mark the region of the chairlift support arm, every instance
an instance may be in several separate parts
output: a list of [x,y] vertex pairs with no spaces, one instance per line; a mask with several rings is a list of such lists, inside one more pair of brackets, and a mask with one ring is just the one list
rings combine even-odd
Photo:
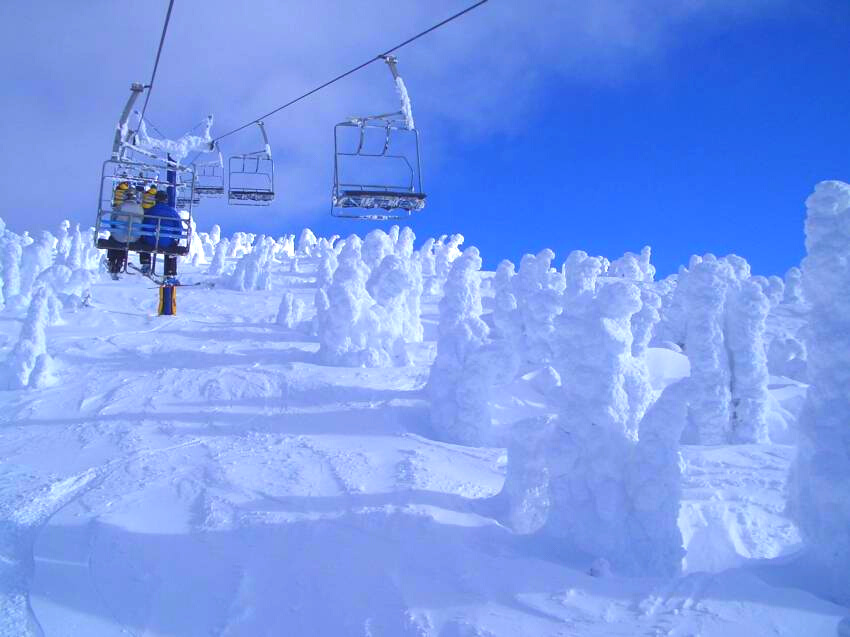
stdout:
[[[112,155],[114,159],[118,159],[121,153],[122,147],[126,141],[128,143],[131,133],[127,125],[135,103],[145,88],[142,84],[135,82],[130,87],[131,93],[125,106],[116,128],[113,145]],[[125,130],[129,132],[126,140],[121,132]]]
[[267,134],[264,127],[264,122],[261,120],[257,122],[257,123],[263,138],[265,153],[268,159],[272,158],[271,152],[271,148],[269,142]]
[[[401,103],[400,110],[392,115],[400,115],[404,116],[409,129],[412,127],[412,108],[409,95],[398,70],[398,61],[396,56],[390,55],[381,56],[386,63],[393,77],[394,83],[398,92]],[[402,89],[407,95],[407,101],[403,100]]]
[[392,55],[386,55],[382,57],[388,66],[393,76],[394,80],[398,79],[399,75],[397,65],[397,57]]

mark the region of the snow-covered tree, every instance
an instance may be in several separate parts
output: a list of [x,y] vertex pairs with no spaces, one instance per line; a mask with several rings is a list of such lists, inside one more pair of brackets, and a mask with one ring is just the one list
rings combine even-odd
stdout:
[[398,239],[395,244],[395,254],[401,258],[408,260],[412,258],[414,253],[414,249],[415,235],[409,227],[405,227],[401,229]]
[[278,249],[280,254],[290,259],[295,257],[295,239],[294,235],[288,234],[279,238],[277,242],[279,247]]
[[230,240],[229,249],[227,256],[231,258],[240,258],[247,253],[251,251],[251,241],[249,235],[243,232],[236,232]]
[[795,472],[796,486],[792,493],[791,509],[795,514],[806,544],[807,558],[820,573],[820,583],[836,599],[845,604],[850,603],[850,457],[850,292],[850,184],[834,181],[820,182],[807,200],[806,237],[807,255],[802,264],[804,296],[811,307],[809,316],[808,357],[809,388],[799,424],[799,448]]
[[314,336],[319,336],[323,322],[326,320],[326,314],[329,308],[329,301],[326,290],[323,288],[318,288],[314,295],[314,301],[315,313],[311,327],[311,334]]
[[[81,267],[73,270],[68,265],[56,264],[41,273],[35,283],[34,287],[47,287],[49,294],[49,301],[51,309],[51,319],[50,324],[56,324],[60,318],[58,314],[62,309],[75,311],[85,304],[85,299],[91,297],[91,287],[94,282],[95,277],[94,273]],[[67,262],[71,262],[70,258]]]
[[464,237],[460,234],[453,234],[435,248],[435,274],[444,281],[448,276],[449,271],[453,262],[462,255],[459,247],[464,243]]
[[370,271],[377,267],[387,255],[394,253],[395,245],[391,237],[381,229],[374,229],[367,234],[363,242],[361,251],[363,263],[368,267]]
[[372,308],[379,328],[376,333],[372,334],[370,340],[374,350],[380,354],[382,364],[407,365],[411,363],[405,347],[404,330],[407,314],[407,294],[411,286],[411,276],[405,260],[391,254],[384,257],[380,264],[374,268],[365,287],[376,304]]
[[67,253],[63,262],[72,272],[81,269],[90,269],[86,262],[85,254],[86,246],[84,245],[82,236],[78,223],[69,235],[69,245]]
[[783,279],[775,275],[772,275],[767,278],[768,284],[764,292],[769,302],[771,307],[774,307],[783,301],[784,298],[785,286]]
[[804,343],[795,337],[786,335],[787,336],[777,336],[772,339],[767,353],[767,362],[770,373],[777,376],[783,376],[803,382],[807,381],[807,353]]
[[297,245],[297,254],[303,256],[312,256],[312,252],[317,243],[317,238],[310,228],[304,228],[299,237]]
[[459,258],[454,259],[446,281],[443,297],[439,304],[439,332],[436,357],[432,366],[428,382],[428,392],[431,403],[431,421],[436,432],[446,440],[470,444],[479,444],[484,429],[490,425],[489,392],[494,370],[486,365],[485,356],[474,356],[487,344],[489,332],[487,325],[481,319],[480,270],[482,262],[477,248],[469,247]]
[[53,264],[53,245],[55,240],[51,234],[45,231],[40,234],[38,238],[23,249],[21,257],[20,276],[20,293],[22,302],[28,302],[33,291],[33,285],[40,274]]
[[611,262],[604,270],[607,276],[615,278],[623,278],[637,282],[652,283],[655,275],[656,269],[651,263],[651,247],[645,246],[638,255],[628,251],[622,257]]
[[225,281],[226,286],[232,289],[243,291],[250,290],[269,290],[272,261],[272,249],[275,244],[274,240],[269,237],[262,235],[256,238],[256,242],[252,250],[244,254],[237,262],[233,272]]
[[388,235],[392,243],[394,249],[399,240],[400,234],[400,228],[396,223],[389,229]]
[[655,346],[661,346],[677,348],[683,348],[685,344],[687,317],[684,305],[685,294],[687,286],[688,269],[680,266],[678,273],[667,277],[655,283],[653,289],[659,296],[661,300],[661,306],[659,310],[659,321],[655,328],[651,343]]
[[[405,293],[405,302],[406,310],[403,327],[403,335],[406,343],[422,342],[424,338],[424,329],[421,318],[421,300],[424,289],[424,281],[420,259],[418,254],[414,252],[405,260],[408,277],[408,287]],[[404,231],[400,242],[404,239]],[[406,253],[406,250],[401,253]]]
[[673,299],[666,309],[662,300],[662,320],[654,342],[659,343],[659,337],[678,338],[677,332],[684,326],[684,343],[691,367],[691,407],[689,423],[685,431],[685,441],[698,444],[722,444],[730,442],[764,442],[768,440],[767,414],[768,394],[767,390],[768,374],[765,341],[766,319],[771,306],[764,290],[770,290],[770,280],[764,277],[752,277],[748,261],[734,254],[720,259],[710,254],[703,257],[693,256],[687,269],[680,269]]
[[786,272],[784,281],[785,287],[783,302],[790,304],[801,304],[804,300],[802,286],[802,273],[798,267],[792,267]]
[[770,308],[770,302],[759,285],[751,280],[743,280],[730,287],[727,296],[725,331],[725,341],[731,367],[731,433],[734,441],[748,443],[769,442],[766,416],[769,378],[764,338],[766,321]]
[[2,246],[2,271],[4,300],[7,307],[20,295],[21,287],[20,260],[21,262],[22,249],[19,243],[12,241],[6,241]]
[[[565,269],[571,303],[567,303],[558,323],[556,355],[562,378],[562,411],[556,423],[537,445],[546,463],[531,470],[514,464],[509,455],[508,481],[513,492],[524,494],[526,507],[530,501],[549,503],[543,532],[559,538],[578,549],[609,561],[615,568],[634,573],[677,572],[682,552],[676,521],[678,506],[678,442],[684,417],[671,424],[651,410],[645,415],[652,396],[644,361],[632,355],[631,317],[641,308],[640,290],[634,283],[619,280],[596,287],[595,280],[601,270],[601,260],[573,252]],[[530,489],[519,487],[511,474],[516,470],[523,478],[549,481]],[[646,438],[638,435],[639,425],[646,419]],[[529,498],[528,493],[540,493],[542,488],[548,496]],[[517,519],[516,502],[512,502],[513,517]],[[539,518],[541,513],[531,508],[530,513]],[[636,545],[645,552],[638,557]]]
[[50,321],[49,290],[42,285],[34,291],[20,334],[19,339],[6,361],[4,373],[4,384],[9,389],[20,389],[30,386],[38,388],[50,381],[51,362],[46,347],[46,328]]
[[421,247],[419,251],[420,259],[422,266],[423,277],[433,277],[436,273],[436,264],[434,251],[435,239],[433,238],[428,238]]
[[493,281],[494,299],[493,322],[499,336],[507,339],[516,344],[516,349],[521,348],[520,341],[522,334],[522,323],[518,308],[518,302],[514,292],[513,281],[516,275],[514,264],[508,260],[502,260],[498,266]]
[[366,289],[369,272],[361,257],[362,242],[355,234],[347,238],[338,258],[338,265],[331,284],[327,291],[328,309],[322,313],[319,323],[320,356],[326,363],[356,366],[368,363],[372,358],[366,350],[370,332],[374,326],[369,312],[373,302]]
[[189,252],[183,259],[184,262],[188,262],[196,267],[201,264],[207,264],[207,259],[205,253],[203,240],[197,230],[197,226],[195,220],[191,218],[190,223],[190,235]]
[[317,282],[315,330],[320,339],[320,356],[326,363],[351,366],[385,366],[410,364],[405,344],[422,340],[423,334],[420,313],[420,299],[422,292],[421,267],[418,256],[413,253],[414,234],[406,228],[394,243],[389,235],[380,230],[370,232],[365,243],[354,234],[345,240],[338,255],[329,243],[323,247],[317,273]]
[[56,238],[56,244],[55,249],[56,251],[55,262],[59,264],[65,264],[71,244],[71,237],[70,230],[71,224],[69,220],[63,220],[60,224],[59,231]]
[[326,288],[331,284],[335,272],[338,266],[337,253],[329,246],[323,250],[320,256],[320,260],[317,267],[316,278],[316,284],[318,288]]
[[642,281],[643,275],[637,255],[628,251],[623,256],[611,262],[606,272],[607,276],[615,278],[621,278],[634,281]]
[[682,495],[682,462],[679,450],[679,443],[687,418],[687,400],[691,393],[688,379],[683,379],[667,387],[641,420],[639,430],[639,439],[628,459],[625,480],[627,495],[630,503],[626,531],[631,549],[632,569],[639,573],[660,576],[674,576],[680,572],[684,555],[683,538],[678,524]]
[[208,275],[215,276],[220,276],[224,274],[226,258],[229,248],[229,242],[226,238],[216,243],[215,252],[207,272]]
[[712,255],[706,255],[702,261],[693,264],[689,269],[685,299],[687,318],[686,348],[691,367],[692,386],[694,393],[689,414],[689,423],[685,434],[687,442],[699,444],[723,444],[729,440],[730,424],[730,389],[731,375],[724,335],[726,290],[731,274],[727,263],[719,261]]
[[550,268],[555,255],[550,249],[544,249],[536,255],[525,254],[522,258],[519,271],[512,281],[513,292],[522,326],[523,342],[522,358],[526,361],[535,364],[548,364],[551,359],[551,348],[550,343],[554,329],[554,322],[562,308],[562,295],[565,285],[564,277]]
[[214,224],[211,229],[209,233],[209,238],[212,243],[214,247],[217,246],[221,239],[221,229],[219,224]]
[[632,316],[631,325],[633,337],[632,348],[632,355],[637,358],[644,357],[653,335],[653,331],[660,319],[660,310],[662,302],[658,294],[649,287],[643,286],[641,290],[642,308]]
[[276,323],[283,326],[288,329],[295,329],[300,323],[303,317],[304,309],[304,303],[300,299],[296,299],[290,291],[286,291],[283,296],[280,303],[276,319]]

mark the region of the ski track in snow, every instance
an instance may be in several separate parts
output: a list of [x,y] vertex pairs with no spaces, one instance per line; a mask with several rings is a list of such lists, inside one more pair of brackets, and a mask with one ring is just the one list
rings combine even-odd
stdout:
[[[58,363],[59,384],[36,393],[4,392],[0,431],[0,635],[322,635],[452,637],[591,635],[834,635],[845,611],[798,590],[773,588],[746,569],[748,559],[776,557],[793,551],[799,536],[780,509],[792,449],[779,445],[683,449],[687,468],[681,525],[693,549],[686,574],[672,581],[587,576],[590,558],[575,556],[556,562],[527,538],[513,535],[489,514],[504,479],[504,450],[446,444],[432,439],[423,388],[433,348],[420,347],[415,367],[378,370],[318,366],[315,338],[284,331],[272,323],[280,294],[180,288],[178,318],[152,317],[156,293],[145,280],[129,277],[95,286],[95,308],[65,317],[68,324],[51,328],[49,346]],[[311,306],[312,290],[303,281],[291,290]],[[3,323],[6,350],[17,332],[15,321]],[[434,322],[434,302],[424,304],[424,323]]]

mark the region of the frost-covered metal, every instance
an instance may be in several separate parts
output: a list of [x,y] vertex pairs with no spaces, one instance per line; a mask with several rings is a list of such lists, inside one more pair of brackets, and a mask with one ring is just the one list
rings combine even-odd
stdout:
[[[141,118],[136,132],[131,130],[129,124],[134,104],[145,87],[134,82],[130,87],[131,93],[119,119],[113,144],[111,158],[103,163],[99,189],[94,236],[95,246],[100,249],[156,254],[183,255],[188,253],[191,239],[192,207],[196,200],[194,192],[195,176],[194,168],[184,166],[170,154],[171,149],[179,147],[184,153],[207,142],[211,117],[203,138],[186,136],[177,142],[166,140],[153,140],[148,136]],[[179,226],[174,225],[174,219],[150,213],[153,193],[160,190],[168,192],[171,203],[183,203]],[[181,183],[186,197],[185,201],[177,201]]]
[[401,109],[393,113],[350,118],[336,125],[334,131],[334,180],[332,196],[332,212],[333,216],[373,220],[404,218],[424,208],[426,196],[422,186],[419,132],[415,129],[409,96],[397,68],[397,59],[393,56],[384,56],[392,75],[401,101]]
[[263,138],[263,149],[256,151],[230,156],[228,160],[228,203],[232,205],[243,205],[268,206],[275,199],[274,180],[274,163],[272,157],[270,144],[262,121],[257,121],[257,125]]

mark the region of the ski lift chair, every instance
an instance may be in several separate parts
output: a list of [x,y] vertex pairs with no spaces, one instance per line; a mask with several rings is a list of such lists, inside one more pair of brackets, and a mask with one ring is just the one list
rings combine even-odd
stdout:
[[[403,219],[424,208],[426,197],[422,187],[419,132],[414,128],[409,101],[403,98],[401,111],[389,114],[351,118],[336,125],[334,129],[334,180],[332,194],[332,215],[338,217],[372,220]],[[401,93],[403,85],[397,69],[395,56],[384,56],[397,86]]]
[[223,159],[219,151],[217,160],[195,164],[195,184],[194,191],[199,197],[210,198],[219,198],[224,196],[225,190]]
[[[137,162],[119,158],[105,161],[103,165],[95,227],[96,248],[129,252],[184,256],[188,254],[191,237],[191,219],[193,194],[190,187],[194,184],[194,170],[173,164],[162,166]],[[153,215],[132,204],[141,202],[140,193],[153,186],[160,190],[175,186],[168,179],[167,172],[174,172],[178,181],[190,185],[189,201],[187,215],[178,227],[172,227],[173,219]],[[130,195],[121,198],[121,205],[116,205],[116,190],[122,184]],[[161,178],[162,172],[166,172],[166,179]]]
[[[333,216],[371,220],[392,219],[401,219],[424,208],[426,196],[422,191],[418,131],[405,129],[403,121],[383,116],[350,119],[335,126],[335,155],[332,212]],[[410,137],[409,153],[396,152],[392,150],[397,138]],[[368,139],[371,133],[380,133],[383,139],[381,149],[368,150]],[[358,140],[356,148],[347,150],[341,148],[352,129]]]
[[197,178],[195,178],[195,182],[186,182],[180,183],[177,187],[175,204],[178,209],[184,209],[190,206],[196,206],[200,204],[200,194],[198,191],[197,182]]
[[235,205],[268,206],[274,199],[274,164],[267,135],[262,121],[257,122],[264,141],[264,149],[246,154],[230,156],[228,162],[228,204]]

